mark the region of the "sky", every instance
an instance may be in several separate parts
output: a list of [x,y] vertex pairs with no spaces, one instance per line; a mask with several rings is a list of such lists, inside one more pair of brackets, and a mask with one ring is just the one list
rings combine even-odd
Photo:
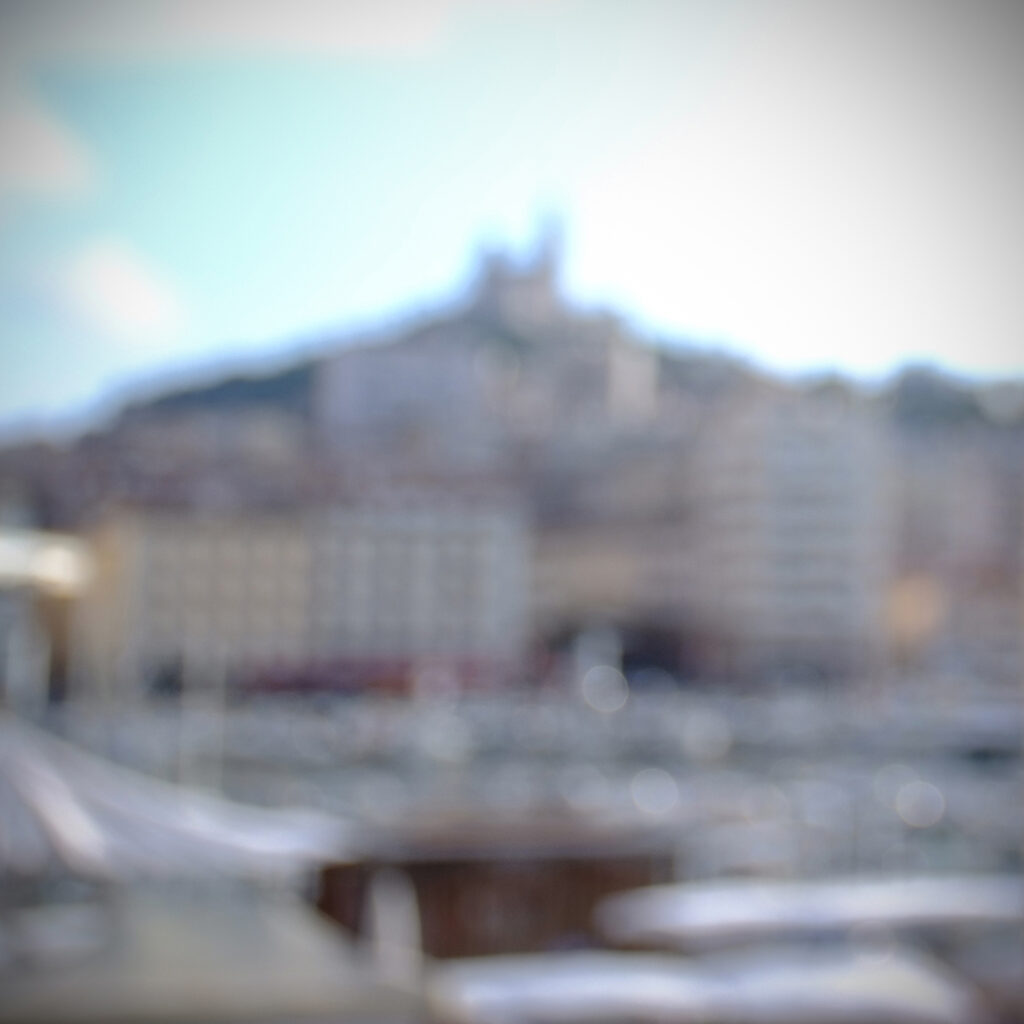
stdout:
[[872,378],[920,360],[974,375],[1024,374],[1024,110],[1024,4],[933,0],[547,0],[247,0],[29,0],[0,0],[0,425],[85,413],[160,375],[271,356],[420,308],[452,302],[468,286],[479,247],[498,243],[525,253],[542,218],[555,214],[564,226],[564,290],[581,307],[611,307],[651,335],[722,346],[787,373],[832,368]]

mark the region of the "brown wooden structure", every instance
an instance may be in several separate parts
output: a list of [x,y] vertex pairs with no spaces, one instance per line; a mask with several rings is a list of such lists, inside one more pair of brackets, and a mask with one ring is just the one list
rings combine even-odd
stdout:
[[381,839],[376,854],[360,864],[336,864],[323,870],[318,904],[322,911],[358,935],[363,928],[368,884],[377,868],[398,868],[410,878],[417,899],[424,953],[442,958],[587,947],[597,942],[591,921],[595,906],[610,894],[672,878],[676,835],[669,830],[648,827],[598,827],[570,819],[523,821],[439,821],[410,827]]

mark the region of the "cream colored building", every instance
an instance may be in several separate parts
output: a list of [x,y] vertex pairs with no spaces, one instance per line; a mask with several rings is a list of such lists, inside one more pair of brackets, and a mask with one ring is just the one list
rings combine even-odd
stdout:
[[243,680],[267,673],[289,674],[344,661],[387,662],[411,673],[421,659],[474,660],[493,671],[511,671],[521,657],[525,636],[525,534],[518,518],[500,510],[391,504],[369,507],[308,510],[290,515],[173,514],[167,511],[131,511],[112,516],[91,537],[97,572],[79,605],[75,631],[75,667],[79,686],[108,693],[140,693],[166,674],[184,673],[186,683],[202,687],[227,674]]
[[312,547],[306,518],[278,519],[236,516],[185,516],[163,511],[129,511],[111,517],[90,537],[96,567],[92,585],[81,600],[76,625],[76,668],[81,684],[105,693],[137,693],[162,672],[185,670],[207,679],[214,673],[242,668],[249,664],[296,660],[308,655],[311,643],[310,620]]
[[673,626],[685,631],[686,581],[691,577],[693,556],[683,522],[646,523],[612,522],[544,530],[534,542],[532,573],[532,609],[535,634],[539,636],[561,629],[604,624]]
[[896,451],[899,463],[893,506],[899,529],[891,606],[891,627],[896,665],[911,672],[937,671],[1013,683],[1024,677],[1024,516],[1018,457],[1012,449],[1000,451],[988,435],[949,430],[905,431],[897,438]]
[[576,527],[545,531],[536,539],[532,567],[533,618],[537,634],[565,627],[574,628],[586,623],[619,622],[635,617],[645,602],[646,594],[642,538],[635,528],[613,524]]

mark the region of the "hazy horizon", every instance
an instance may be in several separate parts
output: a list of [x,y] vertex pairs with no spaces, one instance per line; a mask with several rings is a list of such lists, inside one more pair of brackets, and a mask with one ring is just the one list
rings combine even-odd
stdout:
[[[68,439],[105,425],[130,405],[145,403],[165,395],[212,385],[229,378],[269,376],[317,359],[350,345],[390,342],[415,325],[463,311],[472,292],[468,277],[464,287],[450,294],[417,304],[398,307],[389,314],[373,320],[325,327],[247,350],[218,350],[183,361],[134,370],[103,385],[92,397],[64,408],[19,416],[0,417],[0,444]],[[635,333],[635,339],[669,351],[729,359],[769,377],[790,382],[837,376],[862,389],[881,388],[904,372],[922,369],[975,388],[998,383],[1024,384],[1024,372],[1012,374],[972,374],[927,358],[911,358],[875,373],[859,373],[839,365],[822,364],[790,369],[776,367],[753,352],[718,338],[660,335],[624,311],[597,304],[586,305],[566,296],[567,307],[582,313],[606,313],[614,316]]]
[[885,8],[855,4],[648,2],[397,0],[380,4],[99,2],[83,6],[54,0],[0,8],[0,272],[0,432],[93,415],[145,381],[285,358],[298,345],[446,302],[467,286],[473,252],[488,242],[523,252],[544,212],[556,212],[566,227],[565,292],[573,304],[613,308],[645,335],[706,343],[786,376],[831,369],[869,381],[922,361],[977,380],[1024,374],[1024,307],[1013,272],[1024,260],[1024,215],[1017,185],[1024,173],[1024,70],[1017,58],[1024,35],[1024,9],[992,2],[969,7],[909,2]]

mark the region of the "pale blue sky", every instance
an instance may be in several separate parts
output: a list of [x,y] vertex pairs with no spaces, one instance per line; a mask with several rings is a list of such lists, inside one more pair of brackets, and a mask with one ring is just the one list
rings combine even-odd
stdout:
[[1018,283],[1024,269],[1022,5],[718,0],[711,2],[527,0],[378,0],[372,3],[98,0],[90,4],[38,1],[0,6],[0,423],[87,408],[129,382],[197,364],[268,354],[456,295],[469,278],[474,250],[487,239],[525,248],[542,213],[558,212],[566,228],[566,289],[580,303],[613,305],[646,330],[718,341],[785,371],[830,366],[873,375],[920,357],[978,374],[1024,371],[1024,303]]

